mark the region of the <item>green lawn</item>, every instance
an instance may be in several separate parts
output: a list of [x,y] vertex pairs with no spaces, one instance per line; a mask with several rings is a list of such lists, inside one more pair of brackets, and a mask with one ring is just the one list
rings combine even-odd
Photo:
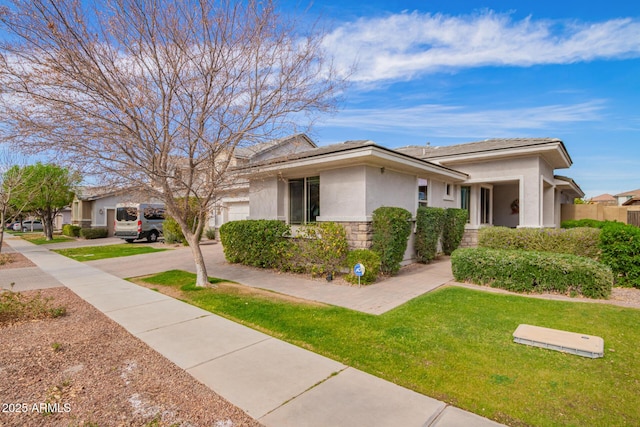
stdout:
[[68,249],[59,249],[53,251],[60,254],[79,261],[89,261],[117,257],[121,257],[148,253],[164,251],[168,249],[160,249],[144,245],[120,244],[113,245],[84,247]]
[[76,240],[72,238],[67,236],[56,234],[53,235],[53,240],[46,240],[42,232],[36,232],[32,233],[28,233],[20,234],[21,238],[37,245],[49,244],[66,242]]
[[[221,286],[217,288],[182,292],[186,301],[403,386],[506,424],[543,426],[574,425],[609,426],[640,425],[640,364],[637,357],[640,338],[640,311],[608,305],[543,300],[449,287],[421,296],[386,314],[375,316],[336,307],[290,302],[268,293],[254,295],[247,288]],[[512,332],[523,323],[600,336],[605,340],[605,358],[591,359],[513,343]],[[174,280],[155,281],[153,277],[144,279],[161,290],[175,280],[175,287],[184,287],[196,277],[190,273],[178,284],[179,274],[174,272]]]

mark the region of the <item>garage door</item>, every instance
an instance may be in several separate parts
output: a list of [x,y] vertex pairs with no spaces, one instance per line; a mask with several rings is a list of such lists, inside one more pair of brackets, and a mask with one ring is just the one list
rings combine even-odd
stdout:
[[232,221],[243,220],[248,219],[249,215],[249,202],[237,202],[233,203],[228,203],[228,218],[227,216],[228,221]]

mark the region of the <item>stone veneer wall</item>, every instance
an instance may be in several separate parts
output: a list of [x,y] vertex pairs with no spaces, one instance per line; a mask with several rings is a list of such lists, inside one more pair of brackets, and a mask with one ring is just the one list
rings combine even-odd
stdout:
[[478,245],[478,230],[476,229],[466,229],[463,236],[460,246],[462,248],[473,247],[477,247]]
[[347,236],[347,241],[350,249],[368,249],[372,246],[373,231],[372,222],[339,222],[345,228]]

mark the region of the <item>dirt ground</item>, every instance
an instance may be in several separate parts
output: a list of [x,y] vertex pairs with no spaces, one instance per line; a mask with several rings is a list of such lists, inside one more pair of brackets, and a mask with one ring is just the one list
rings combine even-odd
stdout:
[[[42,298],[52,298],[50,304],[55,307],[64,306],[68,312],[64,317],[0,325],[0,426],[212,426],[216,427],[259,426],[258,422],[199,382],[65,288],[53,288],[40,291]],[[24,295],[35,296],[37,291],[28,291]]]

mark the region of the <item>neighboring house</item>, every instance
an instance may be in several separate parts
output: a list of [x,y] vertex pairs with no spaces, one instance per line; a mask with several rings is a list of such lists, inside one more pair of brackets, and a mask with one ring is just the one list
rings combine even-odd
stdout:
[[64,224],[71,224],[72,220],[72,211],[71,207],[65,207],[58,213],[54,219],[54,230],[61,230]]
[[629,199],[622,204],[622,206],[636,206],[640,205],[640,197],[638,197],[636,196]]
[[617,199],[613,195],[606,193],[604,194],[592,197],[589,201],[591,203],[599,204],[607,206],[616,206],[617,204]]
[[555,139],[496,139],[447,147],[413,146],[394,150],[377,145],[371,141],[353,141],[305,150],[275,158],[253,159],[238,168],[237,172],[249,181],[249,217],[253,219],[278,219],[293,225],[319,221],[341,222],[347,230],[350,247],[368,247],[371,242],[371,215],[380,206],[395,206],[405,208],[415,215],[418,205],[464,208],[469,211],[468,230],[472,232],[483,226],[498,225],[513,227],[560,227],[560,205],[585,195],[572,179],[554,174],[555,170],[569,168],[572,162],[562,141]]
[[107,187],[79,187],[76,192],[74,199],[71,206],[71,219],[70,223],[85,228],[107,228],[109,237],[114,235],[114,227],[116,204],[130,202],[136,203],[141,202],[157,202],[157,200],[142,200],[144,197],[138,192],[131,189],[124,189],[117,190]]
[[634,190],[618,194],[617,193],[614,197],[616,198],[618,207],[623,205],[628,201],[635,198],[640,198],[640,189],[636,189],[638,190]]
[[[246,166],[251,162],[255,163],[272,159],[291,155],[311,149],[317,148],[316,144],[304,134],[297,134],[292,136],[248,147],[237,147],[234,152],[231,166],[237,168]],[[249,181],[245,178],[235,179],[225,190],[225,193],[215,205],[209,217],[209,227],[217,228],[224,223],[231,221],[248,219],[250,214],[249,205]]]

